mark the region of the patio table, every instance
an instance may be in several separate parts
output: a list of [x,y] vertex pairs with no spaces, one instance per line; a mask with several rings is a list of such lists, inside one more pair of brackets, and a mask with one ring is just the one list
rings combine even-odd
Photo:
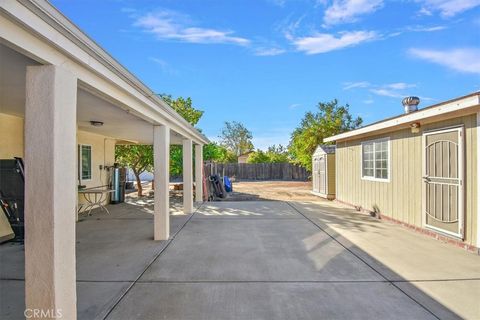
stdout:
[[113,189],[108,189],[101,187],[92,187],[94,188],[83,189],[78,191],[79,194],[82,194],[87,203],[79,205],[78,212],[79,214],[88,211],[88,215],[91,215],[91,211],[96,205],[109,214],[109,211],[103,203],[107,199],[109,194],[116,191]]

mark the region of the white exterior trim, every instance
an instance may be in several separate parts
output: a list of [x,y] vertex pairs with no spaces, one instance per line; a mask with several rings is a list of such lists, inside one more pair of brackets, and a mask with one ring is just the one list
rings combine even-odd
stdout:
[[456,112],[480,105],[480,93],[476,93],[471,95],[448,101],[412,113],[386,120],[370,125],[361,128],[336,135],[324,139],[325,142],[332,142],[354,137],[359,135],[366,134],[381,130],[412,123],[432,117],[438,116],[452,112]]
[[477,168],[476,172],[477,176],[476,175],[477,183],[477,226],[476,245],[479,249],[480,247],[480,112],[477,112],[477,128],[476,126],[477,134]]
[[[93,173],[93,146],[90,144],[78,143],[78,166],[80,185],[83,181],[88,182],[92,181]],[[83,164],[82,151],[82,147],[85,146],[90,147],[90,179],[83,179],[82,172]]]
[[[389,183],[391,179],[391,146],[390,137],[384,137],[382,138],[362,141],[360,150],[361,154],[360,169],[361,180],[380,182]],[[387,179],[371,177],[363,175],[363,148],[364,144],[369,143],[381,142],[383,141],[387,141],[388,159],[387,171],[388,177]],[[375,174],[375,166],[374,168],[374,176]],[[375,162],[376,161],[374,157],[374,164]],[[375,150],[374,153],[375,155]]]

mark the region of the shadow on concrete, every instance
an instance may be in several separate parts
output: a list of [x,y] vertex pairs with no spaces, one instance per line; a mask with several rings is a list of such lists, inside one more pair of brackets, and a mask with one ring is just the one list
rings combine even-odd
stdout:
[[[367,216],[352,214],[345,220],[345,209],[326,205],[288,203],[281,201],[246,201],[206,203],[193,215],[171,215],[171,228],[176,240],[154,242],[150,202],[143,198],[138,201],[109,207],[111,216],[97,211],[77,224],[77,290],[79,319],[267,319],[461,319],[459,315],[417,287],[414,281],[404,278],[379,260],[342,236],[336,229],[353,230],[358,233],[379,232],[381,222]],[[24,295],[23,246],[12,244],[0,245],[0,296],[0,319],[23,319]],[[417,254],[412,247],[411,255]]]

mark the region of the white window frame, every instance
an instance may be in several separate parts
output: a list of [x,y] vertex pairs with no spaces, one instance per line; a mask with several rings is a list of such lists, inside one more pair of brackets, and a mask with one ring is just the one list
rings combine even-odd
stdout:
[[[85,181],[87,182],[92,181],[93,177],[93,149],[92,145],[88,144],[78,144],[78,153],[79,151],[78,158],[78,162],[79,178],[81,182]],[[84,179],[82,173],[83,163],[82,150],[83,146],[91,147],[90,148],[90,154],[91,152],[90,161],[90,179]]]
[[[390,137],[386,137],[382,138],[364,141],[361,142],[361,147],[360,151],[361,155],[360,168],[361,179],[364,180],[382,182],[390,182],[391,176],[391,150]],[[382,142],[386,141],[387,143],[387,174],[388,178],[379,178],[368,176],[364,176],[363,163],[364,145],[367,144],[373,143],[374,149],[373,153],[374,157],[373,161],[374,165],[373,170],[375,175],[376,170],[375,165],[376,167],[375,150],[375,143]]]

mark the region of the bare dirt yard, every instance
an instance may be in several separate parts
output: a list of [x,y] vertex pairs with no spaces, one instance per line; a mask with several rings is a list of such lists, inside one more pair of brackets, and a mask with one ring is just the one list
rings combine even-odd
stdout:
[[239,182],[233,182],[233,193],[225,200],[230,201],[241,201],[264,200],[297,200],[301,201],[310,200],[318,200],[319,198],[311,194],[312,186],[311,182],[295,181],[252,181],[246,182],[243,181]]

